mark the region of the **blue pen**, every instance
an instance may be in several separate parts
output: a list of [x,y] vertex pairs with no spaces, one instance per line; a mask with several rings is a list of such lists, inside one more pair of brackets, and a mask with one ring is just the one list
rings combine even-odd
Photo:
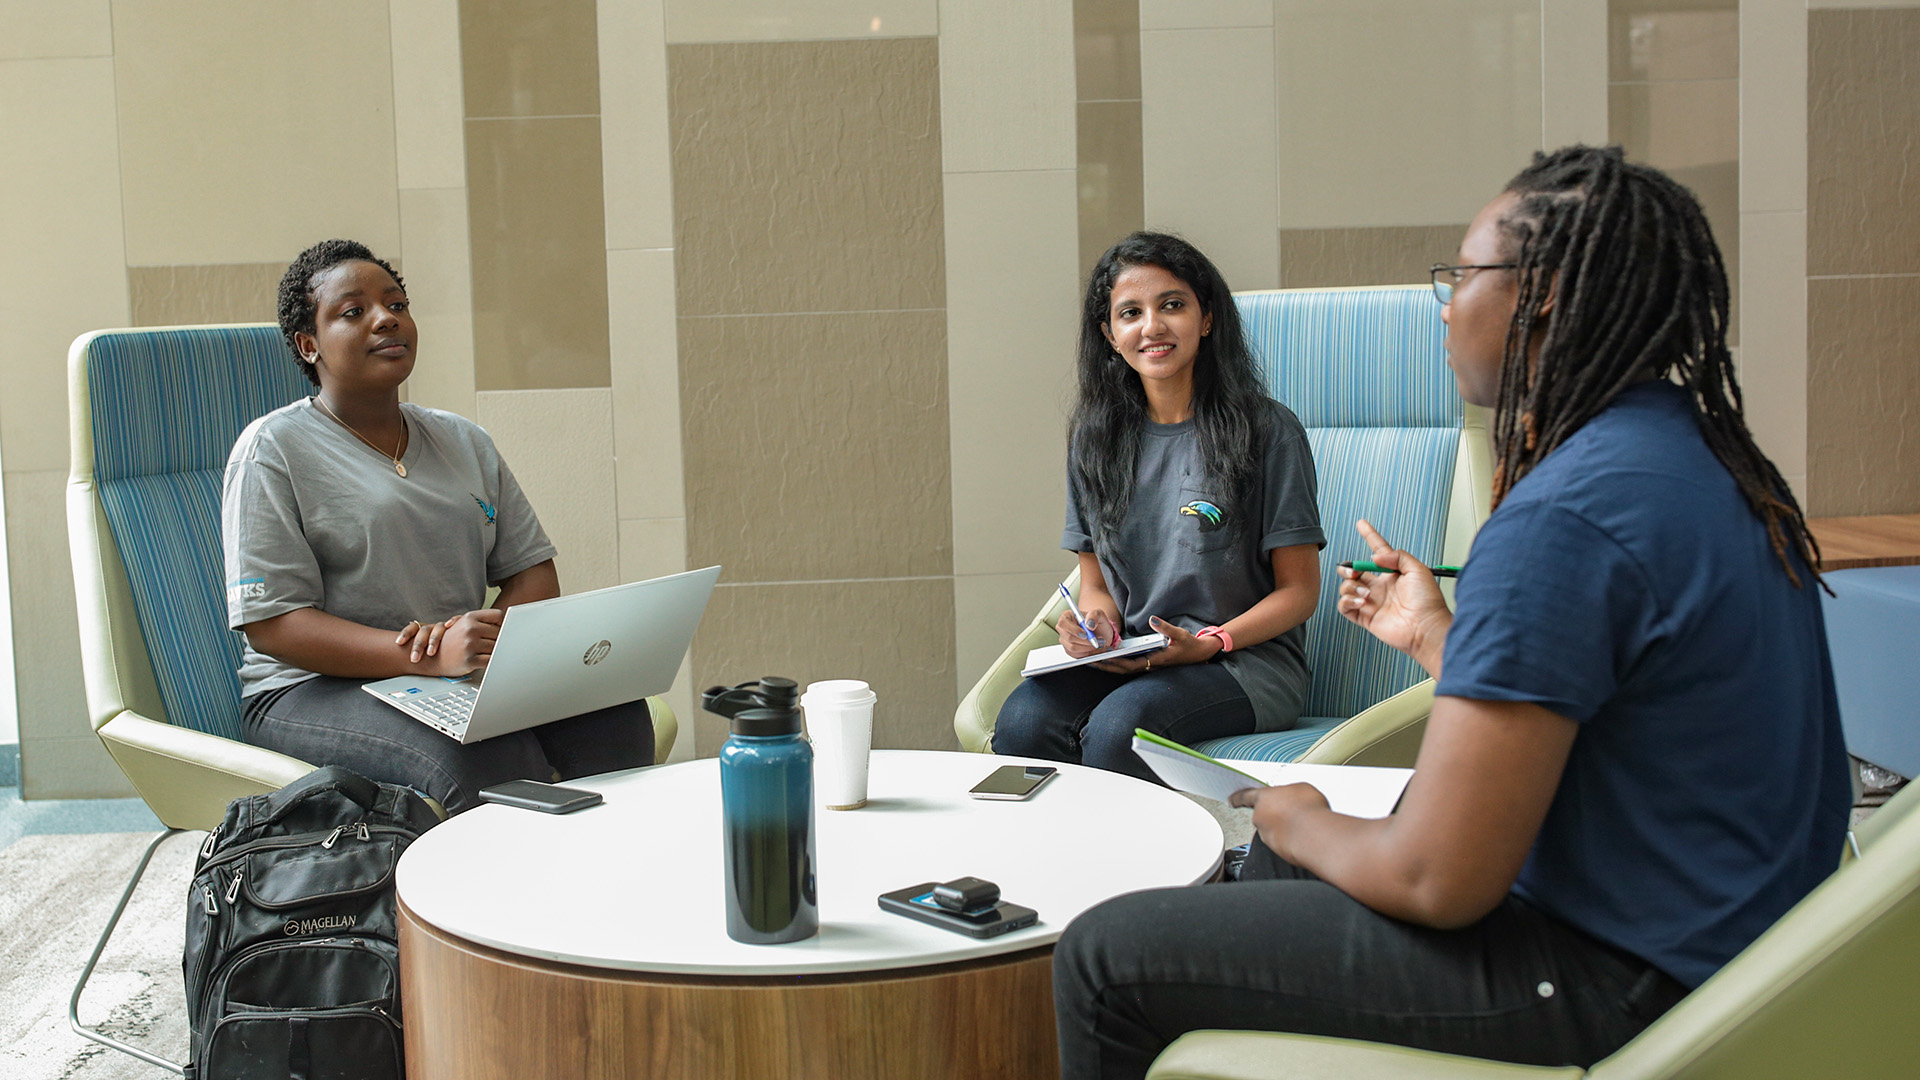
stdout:
[[1062,594],[1088,642],[1097,648],[1101,646],[1101,643],[1092,630],[1086,619],[1077,607],[1071,594],[1064,583],[1060,583],[1059,590]]

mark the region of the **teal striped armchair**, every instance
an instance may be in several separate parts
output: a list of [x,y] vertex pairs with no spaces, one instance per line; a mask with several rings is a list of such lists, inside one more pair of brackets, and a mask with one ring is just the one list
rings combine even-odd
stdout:
[[[1258,760],[1390,765],[1411,765],[1432,703],[1431,682],[1414,662],[1358,630],[1333,610],[1338,583],[1334,564],[1368,554],[1352,523],[1364,516],[1397,545],[1430,562],[1459,563],[1489,508],[1490,458],[1484,413],[1461,402],[1443,352],[1444,327],[1430,288],[1424,285],[1241,293],[1235,297],[1271,394],[1294,410],[1307,431],[1316,462],[1321,518],[1330,544],[1321,554],[1322,601],[1307,625],[1307,657],[1314,671],[1312,688],[1302,720],[1294,730],[1209,741],[1199,748],[1215,756]],[[954,724],[963,748],[986,752],[999,707],[1015,686],[1028,650],[1058,641],[1054,625],[1065,605],[1055,594],[961,703]],[[1066,584],[1077,594],[1077,569]]]

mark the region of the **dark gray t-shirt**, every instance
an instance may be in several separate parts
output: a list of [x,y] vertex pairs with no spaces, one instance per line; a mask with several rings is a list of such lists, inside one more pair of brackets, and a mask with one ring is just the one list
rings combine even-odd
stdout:
[[[1148,616],[1155,615],[1190,632],[1225,623],[1251,608],[1275,589],[1270,551],[1308,543],[1324,548],[1326,541],[1319,521],[1314,466],[1305,431],[1290,410],[1273,401],[1259,433],[1264,466],[1239,510],[1237,529],[1224,496],[1208,487],[1192,421],[1169,425],[1148,424],[1141,442],[1131,506],[1116,536],[1117,565],[1101,557],[1100,569],[1117,604],[1126,635],[1149,634]],[[1305,700],[1311,675],[1304,655],[1305,627],[1299,625],[1274,639],[1219,655],[1216,661],[1236,678],[1252,703],[1259,732],[1285,730],[1294,726]],[[1074,552],[1094,552],[1093,523],[1079,505],[1070,470],[1063,547]]]
[[[483,606],[487,587],[555,556],[554,548],[485,430],[457,414],[402,404],[409,434],[403,479],[391,463],[304,399],[261,417],[244,430],[231,452],[224,479],[222,522],[229,624],[234,628],[309,606],[357,623],[398,631],[411,620],[442,620]],[[240,675],[244,697],[314,676],[246,646]]]

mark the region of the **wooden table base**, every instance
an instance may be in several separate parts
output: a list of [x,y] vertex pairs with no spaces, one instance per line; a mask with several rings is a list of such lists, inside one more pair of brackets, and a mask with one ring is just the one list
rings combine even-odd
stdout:
[[672,1078],[678,1080],[829,1078],[833,1080],[1056,1079],[1058,1074],[1049,946],[967,963],[857,975],[724,979],[590,968],[536,960],[469,943],[426,923],[401,904],[399,929],[407,1072],[411,1080]]

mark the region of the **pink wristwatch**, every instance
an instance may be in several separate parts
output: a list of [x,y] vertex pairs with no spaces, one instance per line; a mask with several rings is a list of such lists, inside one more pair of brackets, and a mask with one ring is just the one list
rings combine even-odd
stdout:
[[1214,637],[1218,639],[1221,645],[1221,652],[1230,652],[1235,648],[1230,634],[1219,626],[1208,626],[1197,633],[1195,637]]

